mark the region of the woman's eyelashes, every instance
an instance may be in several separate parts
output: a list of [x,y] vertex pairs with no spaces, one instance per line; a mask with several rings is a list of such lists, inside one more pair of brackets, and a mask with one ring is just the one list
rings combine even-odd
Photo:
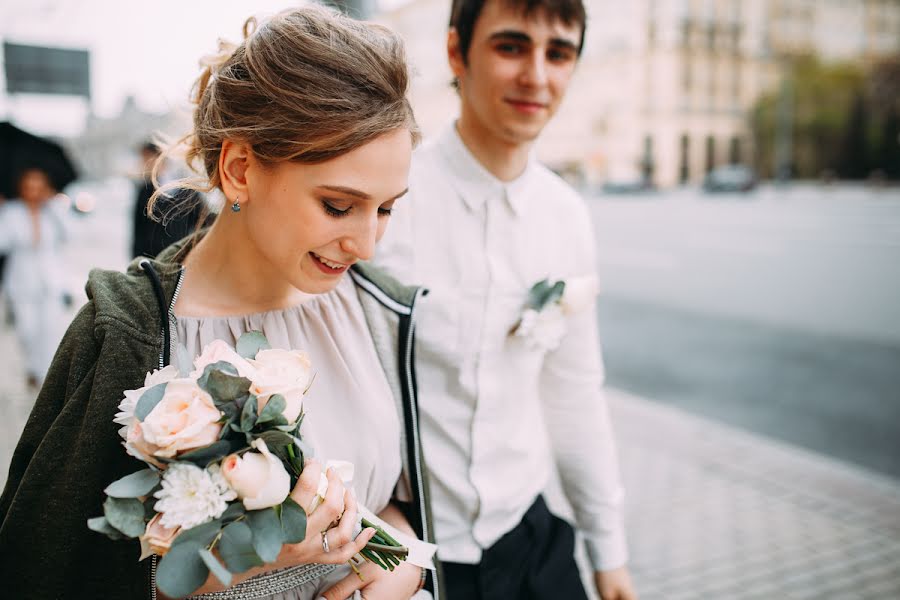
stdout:
[[[326,213],[335,218],[346,217],[352,210],[354,206],[350,206],[345,209],[341,209],[336,206],[327,200],[322,200],[323,207]],[[379,207],[378,212],[379,216],[389,216],[392,211],[392,207]]]

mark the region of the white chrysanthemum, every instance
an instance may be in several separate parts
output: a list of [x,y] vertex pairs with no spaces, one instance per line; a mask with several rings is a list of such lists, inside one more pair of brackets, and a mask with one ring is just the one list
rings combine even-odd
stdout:
[[526,343],[532,347],[547,350],[553,350],[558,347],[566,331],[566,323],[562,309],[558,303],[553,303],[545,306],[539,312],[529,308],[523,312],[520,323],[515,332],[516,336],[525,338]]
[[238,496],[225,480],[218,465],[214,465],[205,470],[189,463],[174,463],[169,466],[162,480],[162,489],[154,494],[159,500],[154,504],[154,510],[164,514],[159,523],[168,528],[180,527],[189,529],[217,518],[226,510],[228,501],[233,500]]

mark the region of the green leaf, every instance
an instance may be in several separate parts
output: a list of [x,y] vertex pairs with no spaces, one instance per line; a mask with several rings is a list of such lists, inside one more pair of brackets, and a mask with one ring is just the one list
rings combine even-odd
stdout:
[[198,552],[199,556],[207,567],[225,587],[230,586],[232,578],[232,573],[227,570],[210,551],[205,548],[201,548]]
[[301,542],[305,539],[307,523],[307,517],[305,512],[289,495],[282,504],[281,521],[283,543],[297,543]]
[[233,364],[227,361],[217,361],[206,366],[198,381],[197,379],[198,386],[205,390],[207,389],[209,375],[214,371],[219,371],[234,376],[238,376],[238,370]]
[[255,436],[258,439],[262,439],[266,444],[269,450],[281,458],[286,459],[288,455],[286,448],[294,443],[294,438],[287,433],[277,430],[267,430]]
[[108,497],[103,505],[105,517],[110,525],[128,537],[138,537],[145,532],[144,507],[139,500],[132,498],[120,498]]
[[273,562],[277,558],[282,546],[283,537],[281,524],[275,510],[271,508],[255,510],[246,512],[246,520],[252,532],[252,543],[257,555],[265,562]]
[[[273,394],[270,398],[260,413],[256,422],[257,424],[264,423],[275,420],[278,416],[283,418],[283,413],[286,407],[286,400],[281,394]],[[287,424],[286,419],[284,423]]]
[[156,575],[157,586],[167,596],[173,598],[180,598],[188,596],[205,583],[208,577],[209,569],[199,553],[204,547],[196,542],[190,543],[174,544],[158,564]]
[[105,516],[93,518],[88,520],[87,523],[88,528],[99,533],[105,534],[105,535],[114,540],[127,539],[124,535],[116,529],[110,525]]
[[565,282],[561,280],[555,283],[548,293],[544,303],[545,305],[549,303],[554,302],[560,299],[563,295],[565,287]]
[[251,383],[247,378],[230,374],[220,370],[212,370],[208,375],[205,389],[213,398],[217,406],[221,404],[230,403],[239,398],[248,394]]
[[210,522],[196,526],[186,530],[182,530],[175,538],[172,544],[173,548],[182,544],[186,544],[198,547],[207,547],[221,530],[222,524],[222,519],[217,519]]
[[145,469],[126,476],[110,484],[104,491],[109,496],[119,498],[136,498],[141,496],[145,496],[160,482],[160,476],[154,469]]
[[230,522],[245,514],[245,509],[242,502],[238,501],[230,503],[220,518],[223,522]]
[[244,432],[248,432],[252,430],[255,425],[257,418],[258,405],[256,396],[250,396],[249,400],[244,405],[241,416],[240,423],[240,430]]
[[217,545],[220,555],[229,571],[233,573],[241,573],[255,566],[261,566],[263,562],[253,549],[251,528],[243,521],[235,521],[226,526]]
[[528,298],[527,305],[531,308],[538,310],[543,306],[542,302],[546,293],[550,288],[549,280],[545,279],[538,282],[531,287],[528,293]]
[[143,394],[136,404],[134,414],[139,421],[143,422],[144,420],[162,399],[168,382],[164,382],[151,387]]
[[178,456],[179,461],[188,461],[200,467],[204,468],[211,463],[218,461],[244,447],[245,445],[242,440],[226,439],[221,439],[209,445],[191,451]]
[[271,347],[265,336],[259,331],[252,331],[243,334],[238,340],[236,346],[237,353],[244,358],[254,359],[259,350],[268,349]]

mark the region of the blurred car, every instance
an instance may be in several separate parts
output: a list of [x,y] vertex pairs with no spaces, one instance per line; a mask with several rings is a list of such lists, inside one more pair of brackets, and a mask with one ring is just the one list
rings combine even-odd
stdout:
[[756,176],[753,170],[749,167],[742,165],[728,165],[715,168],[706,175],[703,184],[703,189],[707,192],[715,193],[718,192],[748,192],[754,189],[757,184]]
[[652,182],[645,179],[632,179],[630,180],[609,180],[604,183],[601,188],[602,192],[608,194],[643,194],[656,191],[656,188]]

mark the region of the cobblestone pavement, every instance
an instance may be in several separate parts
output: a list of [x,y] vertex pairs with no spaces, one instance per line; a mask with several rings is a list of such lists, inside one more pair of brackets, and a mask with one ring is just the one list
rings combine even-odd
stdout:
[[[890,600],[900,598],[900,483],[841,463],[610,389],[610,402],[620,447],[623,473],[628,493],[628,520],[632,573],[642,600],[745,600],[767,599]],[[25,390],[16,340],[11,330],[0,325],[0,481],[5,482],[9,460],[33,400]],[[550,492],[550,505],[567,512],[555,492]]]

